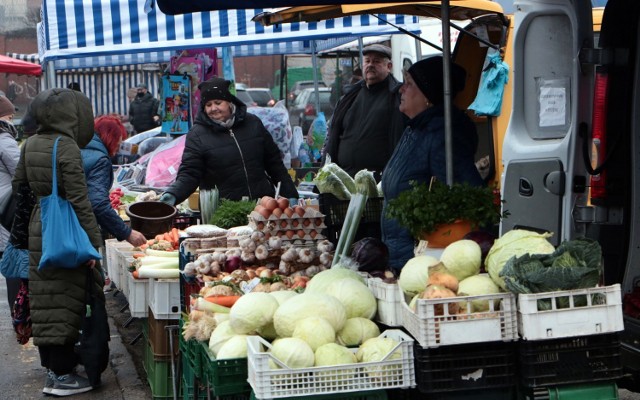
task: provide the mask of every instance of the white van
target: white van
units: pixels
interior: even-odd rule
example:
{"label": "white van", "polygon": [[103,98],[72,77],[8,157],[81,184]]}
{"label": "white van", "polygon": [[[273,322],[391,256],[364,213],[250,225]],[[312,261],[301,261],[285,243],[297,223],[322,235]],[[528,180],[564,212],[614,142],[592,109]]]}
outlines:
{"label": "white van", "polygon": [[[622,284],[623,295],[638,296],[640,282],[640,1],[609,0],[604,9],[599,41],[595,43],[592,15],[592,2],[588,0],[514,0],[515,31],[513,49],[513,107],[503,145],[502,158],[504,169],[501,179],[505,204],[511,215],[501,223],[501,234],[515,228],[554,232],[551,242],[556,245],[565,240],[586,236],[598,241],[603,250],[604,284]],[[622,338],[623,364],[626,375],[620,385],[635,391],[640,390],[640,319],[638,314],[629,313],[624,316],[625,329]]]}

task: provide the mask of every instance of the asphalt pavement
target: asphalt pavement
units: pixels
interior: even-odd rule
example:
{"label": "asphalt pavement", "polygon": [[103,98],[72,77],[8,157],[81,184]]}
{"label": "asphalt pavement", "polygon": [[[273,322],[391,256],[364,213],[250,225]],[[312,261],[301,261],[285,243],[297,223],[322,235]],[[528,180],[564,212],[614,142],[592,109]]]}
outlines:
{"label": "asphalt pavement", "polygon": [[[40,364],[38,351],[31,341],[24,345],[18,345],[12,326],[9,306],[7,302],[6,285],[5,279],[0,274],[0,399],[24,400],[31,399],[46,399],[53,398],[42,394],[45,377],[45,369]],[[109,320],[111,334],[110,349],[110,365],[102,375],[103,385],[89,392],[70,397],[79,400],[134,400],[150,398],[150,392],[147,383],[141,379],[136,369],[131,355],[127,350],[117,329],[111,314]]]}

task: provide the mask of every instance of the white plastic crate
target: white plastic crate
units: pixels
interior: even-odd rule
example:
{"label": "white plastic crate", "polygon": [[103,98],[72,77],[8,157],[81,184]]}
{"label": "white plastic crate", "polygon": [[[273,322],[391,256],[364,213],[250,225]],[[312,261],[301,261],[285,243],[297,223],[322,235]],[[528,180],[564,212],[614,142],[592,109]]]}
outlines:
{"label": "white plastic crate", "polygon": [[377,312],[375,318],[375,320],[385,325],[393,327],[402,325],[401,317],[401,304],[402,300],[401,296],[401,292],[399,292],[397,283],[387,283],[382,280],[383,279],[371,277],[367,279],[367,284],[377,301]]}
{"label": "white plastic crate", "polygon": [[[541,340],[610,333],[624,330],[621,288],[619,284],[614,285],[585,289],[518,295],[519,333],[524,340]],[[543,308],[548,305],[551,309],[539,309],[539,304]]]}
{"label": "white plastic crate", "polygon": [[112,281],[119,290],[121,286],[121,276],[122,276],[119,262],[118,257],[118,251],[122,249],[132,249],[132,247],[129,243],[125,242],[120,242],[115,239],[109,239],[105,241],[105,258],[106,268],[109,276]]}
{"label": "white plastic crate", "polygon": [[[514,341],[518,339],[517,322],[517,312],[515,296],[511,293],[500,293],[498,294],[471,296],[461,296],[443,299],[419,299],[416,303],[416,311],[412,312],[405,300],[401,301],[401,317],[404,326],[423,348],[434,348],[443,345],[451,345],[497,341]],[[471,301],[488,301],[489,310],[484,312],[471,312]],[[459,303],[465,301],[467,307],[457,314],[449,314],[448,303]],[[436,306],[442,307],[442,315],[436,315]],[[398,287],[399,295],[404,299],[403,291]]]}
{"label": "white plastic crate", "polygon": [[127,297],[129,310],[132,318],[146,318],[148,315],[148,307],[149,279],[135,279],[131,273],[127,272],[128,289],[129,293]]}
{"label": "white plastic crate", "polygon": [[[289,369],[269,352],[271,345],[259,336],[248,336],[248,380],[257,399],[268,399],[288,397],[327,394],[332,394],[382,389],[415,387],[415,376],[413,346],[414,341],[410,336],[399,330],[386,330],[381,336],[395,339],[400,343],[387,355],[383,361],[305,368]],[[271,369],[269,365],[270,360],[283,367],[279,369]],[[398,351],[402,354],[400,358],[392,359],[391,355]],[[353,353],[357,352],[357,348],[353,348]]]}
{"label": "white plastic crate", "polygon": [[179,319],[181,315],[180,294],[180,283],[179,279],[149,279],[149,284],[148,301],[149,307],[157,319]]}
{"label": "white plastic crate", "polygon": [[127,276],[129,274],[129,267],[134,260],[133,255],[135,252],[128,250],[118,250],[118,261],[120,277],[119,279],[121,284],[119,288],[126,298],[128,299],[129,295],[128,281]]}

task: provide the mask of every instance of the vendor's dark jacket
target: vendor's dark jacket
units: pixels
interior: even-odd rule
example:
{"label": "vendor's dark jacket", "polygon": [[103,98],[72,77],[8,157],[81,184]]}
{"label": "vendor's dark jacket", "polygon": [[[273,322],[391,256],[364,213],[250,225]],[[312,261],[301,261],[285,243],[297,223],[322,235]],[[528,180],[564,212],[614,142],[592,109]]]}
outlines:
{"label": "vendor's dark jacket", "polygon": [[220,198],[239,200],[244,196],[255,199],[265,196],[275,196],[275,184],[281,182],[280,195],[289,198],[299,198],[294,184],[283,163],[280,152],[271,135],[257,116],[247,113],[245,104],[238,100],[236,106],[235,121],[230,130],[212,121],[206,114],[201,106],[194,125],[187,135],[181,163],[175,182],[165,191],[176,197],[176,203],[182,202],[199,186],[200,190],[218,188]]}
{"label": "vendor's dark jacket", "polygon": [[94,213],[101,228],[108,233],[113,235],[120,241],[127,239],[131,233],[131,228],[124,223],[124,222],[112,207],[109,198],[109,190],[113,184],[113,166],[107,150],[104,144],[98,135],[94,134],[91,141],[81,152],[83,160],[83,167],[87,182],[89,197]]}
{"label": "vendor's dark jacket", "polygon": [[52,193],[52,153],[55,139],[60,136],[57,153],[57,175],[59,195],[70,202],[82,227],[86,232],[92,244],[97,248],[101,245],[101,235],[88,196],[80,149],[88,144],[93,135],[93,114],[89,99],[81,93],[68,89],[51,89],[38,95],[32,105],[38,125],[37,134],[28,138],[21,148],[21,155],[12,184],[15,192],[21,185],[28,184],[38,200],[31,215],[29,226],[29,273],[30,305],[34,346],[66,345],[76,343],[83,318],[86,312],[85,302],[86,274],[91,273],[94,279],[94,293],[104,301],[103,282],[98,266],[94,270],[82,265],[74,269],[50,268],[39,271],[38,267],[42,252],[42,230],[40,200]]}
{"label": "vendor's dark jacket", "polygon": [[[325,152],[331,157],[332,162],[336,163],[352,176],[360,170],[365,169],[376,172],[377,179],[384,168],[401,136],[406,124],[406,117],[399,111],[400,97],[399,89],[401,84],[390,73],[387,79],[368,88],[363,79],[345,90],[345,94],[338,103],[331,119]],[[363,141],[348,143],[342,140],[345,131],[343,123],[346,117],[359,94],[365,91],[371,93],[385,91],[389,100],[387,104],[383,104],[381,109],[367,109],[367,113],[385,116],[386,126],[371,126],[371,130],[387,133],[387,137],[378,141],[367,143]],[[365,127],[372,121],[362,121],[363,131],[359,134],[362,136],[368,134]],[[339,159],[340,153],[349,155],[349,161]]]}
{"label": "vendor's dark jacket", "polygon": [[[404,133],[385,169],[382,178],[382,187],[384,195],[383,217],[390,200],[395,199],[402,192],[411,189],[410,181],[415,181],[419,183],[430,182],[432,175],[441,182],[446,182],[445,127],[443,105],[437,105],[424,111],[409,121]],[[484,184],[476,167],[474,158],[478,143],[478,138],[474,122],[462,111],[453,107],[452,114],[453,182],[466,182],[477,187]],[[407,229],[399,225],[395,219],[387,219],[382,217],[382,238],[389,250],[389,266],[396,270],[401,269],[408,260],[413,257],[414,239]]]}
{"label": "vendor's dark jacket", "polygon": [[129,121],[133,126],[137,133],[140,133],[155,128],[157,124],[152,117],[158,115],[159,101],[148,92],[147,92],[141,97],[135,97],[134,100],[130,103],[129,110]]}

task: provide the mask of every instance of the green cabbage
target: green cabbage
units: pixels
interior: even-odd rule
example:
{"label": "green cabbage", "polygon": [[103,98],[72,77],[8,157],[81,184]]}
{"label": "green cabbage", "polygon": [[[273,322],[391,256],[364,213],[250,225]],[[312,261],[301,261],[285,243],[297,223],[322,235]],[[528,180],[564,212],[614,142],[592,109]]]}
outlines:
{"label": "green cabbage", "polygon": [[326,293],[327,287],[335,281],[345,278],[350,278],[358,281],[364,283],[364,278],[356,271],[346,268],[335,266],[331,268],[324,270],[313,276],[313,277],[306,285],[305,293]]}
{"label": "green cabbage", "polygon": [[237,335],[235,331],[231,327],[230,321],[227,320],[220,323],[214,330],[211,335],[209,342],[209,348],[215,357],[217,355],[219,350],[228,340]]}
{"label": "green cabbage", "polygon": [[347,320],[345,308],[339,300],[332,296],[319,293],[308,293],[304,293],[286,300],[276,311],[273,317],[274,326],[279,337],[291,337],[299,321],[314,316],[326,319],[336,331],[342,329]]}
{"label": "green cabbage", "polygon": [[247,335],[236,335],[232,337],[222,345],[216,356],[216,360],[230,359],[243,358],[247,358]]}
{"label": "green cabbage", "polygon": [[326,289],[326,294],[330,295],[338,299],[345,307],[347,318],[361,317],[370,319],[375,316],[377,309],[377,301],[370,289],[363,283],[357,280],[349,278],[343,278],[332,282]]}
{"label": "green cabbage", "polygon": [[446,247],[440,257],[440,261],[444,264],[447,270],[460,281],[466,278],[479,273],[481,265],[482,256],[482,252],[479,244],[472,240],[463,239],[453,242]]}
{"label": "green cabbage", "polygon": [[[290,338],[282,338],[274,341],[271,348],[271,354],[289,368],[308,368],[313,366],[315,362],[315,356],[313,351],[309,345],[302,339],[289,337]],[[270,367],[273,369],[283,368],[275,362],[269,360]]]}
{"label": "green cabbage", "polygon": [[504,280],[500,275],[503,268],[509,259],[513,257],[519,257],[525,254],[549,254],[555,251],[555,247],[551,243],[546,240],[553,235],[549,233],[540,234],[536,232],[526,230],[516,229],[506,233],[501,237],[495,240],[494,244],[489,251],[485,260],[485,266],[487,271],[496,284],[503,290],[507,290]]}
{"label": "green cabbage", "polygon": [[354,353],[346,347],[333,343],[328,343],[319,347],[315,352],[315,366],[325,366],[336,365],[353,364],[357,362],[357,359]]}
{"label": "green cabbage", "polygon": [[[500,293],[501,291],[497,284],[486,274],[481,274],[468,277],[459,282],[458,296],[473,296],[495,294]],[[472,300],[470,313],[487,311],[490,309],[489,300]],[[460,308],[466,313],[467,307],[467,302],[462,300],[459,304]],[[494,310],[498,309],[499,300],[495,300],[494,305]]]}
{"label": "green cabbage", "polygon": [[273,315],[279,306],[278,300],[269,293],[261,292],[249,292],[238,299],[230,309],[229,315],[231,326],[236,333],[241,334],[246,334],[253,333],[272,322]]}
{"label": "green cabbage", "polygon": [[292,337],[304,340],[311,348],[314,352],[322,345],[335,342],[336,337],[336,333],[332,326],[326,319],[318,317],[308,317],[298,322],[293,332]]}
{"label": "green cabbage", "polygon": [[358,346],[370,338],[378,337],[380,335],[380,331],[376,323],[366,318],[357,317],[347,319],[345,326],[337,334],[337,343],[344,346]]}
{"label": "green cabbage", "polygon": [[421,255],[408,260],[401,271],[398,280],[398,284],[405,294],[411,297],[423,291],[427,286],[429,267],[438,264],[439,260],[431,256]]}

